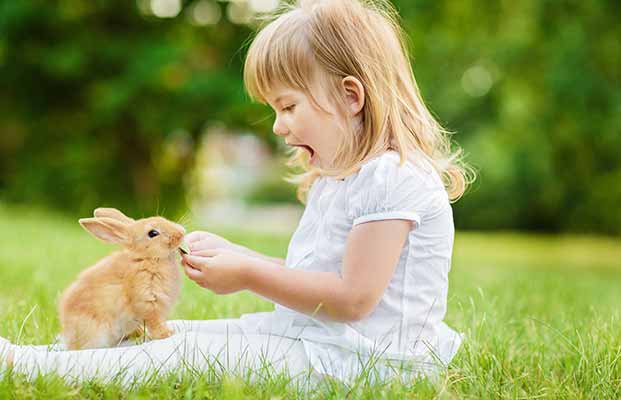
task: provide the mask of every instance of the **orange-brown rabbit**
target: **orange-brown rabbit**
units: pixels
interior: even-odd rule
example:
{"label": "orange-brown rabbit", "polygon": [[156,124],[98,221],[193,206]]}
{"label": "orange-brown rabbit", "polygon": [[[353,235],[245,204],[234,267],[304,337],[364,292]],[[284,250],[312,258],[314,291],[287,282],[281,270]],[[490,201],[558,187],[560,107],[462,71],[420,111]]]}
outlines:
{"label": "orange-brown rabbit", "polygon": [[101,240],[122,245],[122,250],[114,252],[81,273],[75,282],[63,293],[59,305],[60,319],[63,331],[61,336],[69,350],[116,346],[125,337],[144,334],[143,326],[147,328],[149,336],[154,339],[166,338],[173,333],[164,323],[180,292],[181,278],[176,258],[178,249],[182,243],[185,232],[184,227],[160,217],[145,218],[135,221],[116,209],[99,208],[94,211],[94,218],[79,219],[81,226]]}

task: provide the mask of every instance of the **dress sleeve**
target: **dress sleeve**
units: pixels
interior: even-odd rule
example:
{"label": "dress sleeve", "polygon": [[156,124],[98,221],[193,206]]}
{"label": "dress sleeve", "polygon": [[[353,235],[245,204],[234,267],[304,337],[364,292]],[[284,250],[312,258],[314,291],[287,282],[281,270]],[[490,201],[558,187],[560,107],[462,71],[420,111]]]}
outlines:
{"label": "dress sleeve", "polygon": [[437,198],[438,190],[444,190],[443,186],[438,188],[437,181],[430,180],[426,172],[419,171],[411,164],[399,165],[398,157],[381,156],[366,163],[352,179],[348,187],[348,216],[353,219],[353,225],[372,221],[396,219],[402,219],[414,221],[419,227],[430,202]]}

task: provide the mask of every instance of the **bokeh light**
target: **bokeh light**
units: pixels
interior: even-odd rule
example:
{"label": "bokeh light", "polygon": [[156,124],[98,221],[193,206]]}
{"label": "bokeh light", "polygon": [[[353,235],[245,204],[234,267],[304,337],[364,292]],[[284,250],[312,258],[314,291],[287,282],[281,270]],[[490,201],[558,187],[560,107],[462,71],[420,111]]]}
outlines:
{"label": "bokeh light", "polygon": [[182,9],[181,0],[151,0],[151,10],[154,15],[161,18],[173,18],[177,16]]}
{"label": "bokeh light", "polygon": [[248,3],[240,1],[236,1],[234,2],[230,2],[227,8],[227,16],[230,21],[236,24],[247,24],[251,22],[253,17],[253,12]]}
{"label": "bokeh light", "polygon": [[195,25],[204,26],[209,25],[213,25],[217,24],[220,20],[222,16],[221,9],[219,5],[211,1],[205,0],[200,0],[193,4],[189,11],[189,16],[190,22]]}
{"label": "bokeh light", "polygon": [[469,95],[473,97],[479,97],[488,93],[492,86],[493,82],[491,74],[486,68],[481,65],[475,65],[466,70],[462,76],[461,82],[463,90]]}
{"label": "bokeh light", "polygon": [[270,12],[276,9],[281,1],[278,0],[249,0],[248,4],[251,10],[257,13],[265,13]]}

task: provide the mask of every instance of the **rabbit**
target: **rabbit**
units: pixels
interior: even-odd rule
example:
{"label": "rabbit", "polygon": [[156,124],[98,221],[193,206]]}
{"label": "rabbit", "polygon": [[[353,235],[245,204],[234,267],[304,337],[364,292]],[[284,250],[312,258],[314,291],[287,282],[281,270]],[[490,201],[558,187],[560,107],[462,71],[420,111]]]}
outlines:
{"label": "rabbit", "polygon": [[94,211],[94,218],[84,218],[79,220],[80,225],[97,238],[105,242],[120,244],[123,249],[112,253],[81,273],[75,282],[64,291],[59,302],[59,313],[62,330],[61,337],[67,349],[72,350],[111,347],[117,345],[125,338],[143,336],[145,326],[151,339],[161,339],[171,336],[173,331],[164,323],[180,292],[182,282],[176,258],[177,251],[182,247],[185,230],[182,226],[161,217],[153,217],[135,220],[128,217],[118,210],[110,208],[99,208]]}

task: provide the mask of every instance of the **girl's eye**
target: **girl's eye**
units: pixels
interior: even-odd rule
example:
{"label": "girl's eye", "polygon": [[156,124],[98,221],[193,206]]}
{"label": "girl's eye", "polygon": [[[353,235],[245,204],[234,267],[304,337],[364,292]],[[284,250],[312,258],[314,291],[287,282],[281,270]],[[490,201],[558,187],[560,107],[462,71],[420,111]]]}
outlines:
{"label": "girl's eye", "polygon": [[157,230],[153,229],[154,230],[150,230],[148,233],[149,238],[153,238],[159,235],[159,232]]}
{"label": "girl's eye", "polygon": [[292,105],[285,107],[284,107],[282,111],[292,111],[294,109],[295,105],[296,104],[292,104]]}

